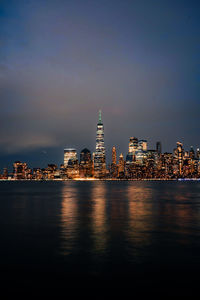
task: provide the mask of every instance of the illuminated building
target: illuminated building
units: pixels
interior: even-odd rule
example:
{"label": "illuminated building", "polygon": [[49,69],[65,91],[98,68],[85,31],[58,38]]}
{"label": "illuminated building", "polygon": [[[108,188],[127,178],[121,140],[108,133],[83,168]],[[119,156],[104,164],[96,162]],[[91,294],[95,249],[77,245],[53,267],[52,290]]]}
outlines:
{"label": "illuminated building", "polygon": [[176,151],[177,149],[176,153],[178,161],[179,169],[179,175],[182,175],[183,161],[183,155],[184,151],[183,148],[183,144],[179,142],[177,142],[177,147]]}
{"label": "illuminated building", "polygon": [[135,153],[135,159],[137,164],[142,165],[145,163],[145,159],[147,158],[147,141],[145,140],[139,140],[138,145],[138,149]]}
{"label": "illuminated building", "polygon": [[67,170],[65,166],[63,165],[65,164],[61,164],[60,167],[60,177],[65,180],[66,178],[67,180]]}
{"label": "illuminated building", "polygon": [[146,174],[146,178],[155,178],[156,174],[156,171],[158,159],[158,155],[156,151],[157,150],[151,149],[147,151],[146,167],[147,169]]}
{"label": "illuminated building", "polygon": [[146,152],[147,150],[147,141],[145,140],[139,140],[138,144],[140,149],[141,149],[141,150]]}
{"label": "illuminated building", "polygon": [[69,162],[69,160],[77,160],[77,154],[76,149],[72,148],[68,148],[64,149],[64,166],[67,167]]}
{"label": "illuminated building", "polygon": [[190,156],[188,151],[185,151],[184,154],[184,159],[188,159]]}
{"label": "illuminated building", "polygon": [[26,171],[26,179],[31,180],[32,178],[32,169],[31,168],[27,168]]}
{"label": "illuminated building", "polygon": [[80,159],[79,174],[81,178],[88,177],[92,177],[93,175],[93,165],[91,157],[91,152],[86,148],[85,148],[81,151],[80,155]]}
{"label": "illuminated building", "polygon": [[197,159],[200,159],[200,149],[198,148],[197,147],[196,155]]}
{"label": "illuminated building", "polygon": [[86,163],[91,162],[92,158],[91,160],[91,154],[90,150],[89,150],[86,148],[85,148],[81,151],[80,156],[80,164],[88,164]]}
{"label": "illuminated building", "polygon": [[110,173],[111,171],[111,176],[112,178],[116,178],[118,175],[118,170],[117,161],[116,154],[116,150],[115,146],[113,146],[112,151],[112,159],[111,168]]}
{"label": "illuminated building", "polygon": [[113,146],[112,151],[112,164],[116,165],[116,150],[115,146]]}
{"label": "illuminated building", "polygon": [[69,158],[68,164],[66,168],[66,173],[68,178],[70,179],[74,179],[79,177],[79,168],[78,159],[76,158],[71,158],[70,160]]}
{"label": "illuminated building", "polygon": [[144,162],[145,157],[146,159],[146,153],[143,152],[145,151],[141,151],[143,150],[139,148],[137,152],[136,151],[135,160],[137,164],[142,165]]}
{"label": "illuminated building", "polygon": [[98,178],[101,178],[105,176],[106,172],[106,161],[105,154],[104,135],[104,127],[102,122],[101,113],[101,109],[99,112],[99,118],[97,126],[96,139],[96,149],[94,157],[94,176]]}
{"label": "illuminated building", "polygon": [[121,153],[119,157],[118,170],[118,174],[119,178],[123,178],[124,176],[125,166],[124,157],[123,159],[123,154]]}
{"label": "illuminated building", "polygon": [[127,166],[128,164],[132,164],[135,160],[135,155],[131,152],[129,152],[126,156],[126,162]]}
{"label": "illuminated building", "polygon": [[42,180],[43,178],[43,173],[41,169],[39,168],[33,168],[33,174],[32,178],[35,180]]}
{"label": "illuminated building", "polygon": [[47,179],[51,179],[51,180],[55,178],[55,174],[58,168],[57,169],[57,165],[53,164],[48,164],[48,166],[46,170]]}
{"label": "illuminated building", "polygon": [[171,153],[167,153],[167,152],[163,154],[164,164],[164,168],[165,178],[168,179],[173,178],[173,154]]}
{"label": "illuminated building", "polygon": [[138,139],[134,137],[130,137],[129,146],[129,151],[127,152],[131,153],[134,153],[138,148]]}
{"label": "illuminated building", "polygon": [[126,157],[125,170],[125,177],[129,179],[138,178],[142,178],[144,175],[144,168],[146,163],[147,155],[147,141],[142,139],[143,140],[137,140],[139,139],[135,137],[131,137],[129,143],[129,149],[128,153]]}
{"label": "illuminated building", "polygon": [[9,169],[5,168],[3,170],[3,179],[8,179],[8,170]]}
{"label": "illuminated building", "polygon": [[27,164],[25,163],[19,162],[21,161],[16,161],[13,165],[13,175],[15,180],[26,179],[27,171]]}
{"label": "illuminated building", "polygon": [[184,154],[183,145],[181,142],[177,142],[177,146],[174,150],[174,166],[173,164],[174,171],[174,175],[178,176],[182,176],[183,170],[183,158]]}
{"label": "illuminated building", "polygon": [[192,160],[193,159],[195,158],[195,153],[193,148],[192,145],[190,149],[189,156]]}
{"label": "illuminated building", "polygon": [[135,160],[135,153],[138,149],[138,139],[134,137],[130,137],[128,150],[128,154],[126,156],[126,165],[132,164]]}

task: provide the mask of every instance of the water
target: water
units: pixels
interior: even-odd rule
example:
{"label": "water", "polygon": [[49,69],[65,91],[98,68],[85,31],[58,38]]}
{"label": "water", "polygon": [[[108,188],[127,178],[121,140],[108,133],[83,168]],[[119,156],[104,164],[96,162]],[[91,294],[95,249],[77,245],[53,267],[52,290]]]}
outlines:
{"label": "water", "polygon": [[21,286],[44,285],[53,285],[61,288],[67,281],[70,286],[80,286],[85,287],[89,282],[90,287],[107,286],[117,289],[121,287],[126,288],[154,290],[158,291],[158,286],[165,294],[173,291],[178,294],[190,293],[198,287],[200,260],[200,182],[114,182],[103,181],[99,182],[0,182],[0,236],[1,240],[0,253],[1,274],[3,274],[3,283],[16,284]]}

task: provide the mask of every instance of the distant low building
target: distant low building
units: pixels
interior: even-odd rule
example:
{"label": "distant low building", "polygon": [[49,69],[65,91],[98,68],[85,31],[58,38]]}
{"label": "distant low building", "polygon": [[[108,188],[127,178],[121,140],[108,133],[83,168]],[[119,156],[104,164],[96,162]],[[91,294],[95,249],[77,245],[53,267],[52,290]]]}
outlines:
{"label": "distant low building", "polygon": [[13,165],[13,175],[15,180],[18,180],[27,179],[27,172],[28,168],[26,163],[23,163],[19,161],[16,161]]}

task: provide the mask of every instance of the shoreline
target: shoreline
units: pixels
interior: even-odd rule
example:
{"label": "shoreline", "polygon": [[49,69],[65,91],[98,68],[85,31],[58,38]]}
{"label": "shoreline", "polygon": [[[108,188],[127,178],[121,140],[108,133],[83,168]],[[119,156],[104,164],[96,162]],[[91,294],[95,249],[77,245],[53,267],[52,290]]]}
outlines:
{"label": "shoreline", "polygon": [[90,178],[80,179],[82,178],[74,179],[14,179],[10,178],[12,179],[0,179],[0,182],[22,182],[44,182],[60,181],[64,182],[66,181],[73,182],[71,181],[75,182],[80,181],[78,182],[99,181],[200,181],[200,178],[185,178],[167,179],[154,178],[152,179],[99,179],[95,178],[89,179]]}

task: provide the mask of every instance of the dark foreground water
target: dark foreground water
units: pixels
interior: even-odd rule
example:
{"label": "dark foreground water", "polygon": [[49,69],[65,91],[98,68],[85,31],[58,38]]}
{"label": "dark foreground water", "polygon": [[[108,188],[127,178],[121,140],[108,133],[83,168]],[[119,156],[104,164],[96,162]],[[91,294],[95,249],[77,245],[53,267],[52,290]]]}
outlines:
{"label": "dark foreground water", "polygon": [[24,288],[28,286],[33,287],[44,286],[59,288],[75,287],[80,288],[101,288],[107,286],[111,289],[130,288],[134,291],[138,290],[156,292],[160,291],[164,294],[176,293],[181,295],[187,293],[191,295],[199,286],[200,258],[200,182],[195,182],[0,182],[0,260],[2,283]]}

